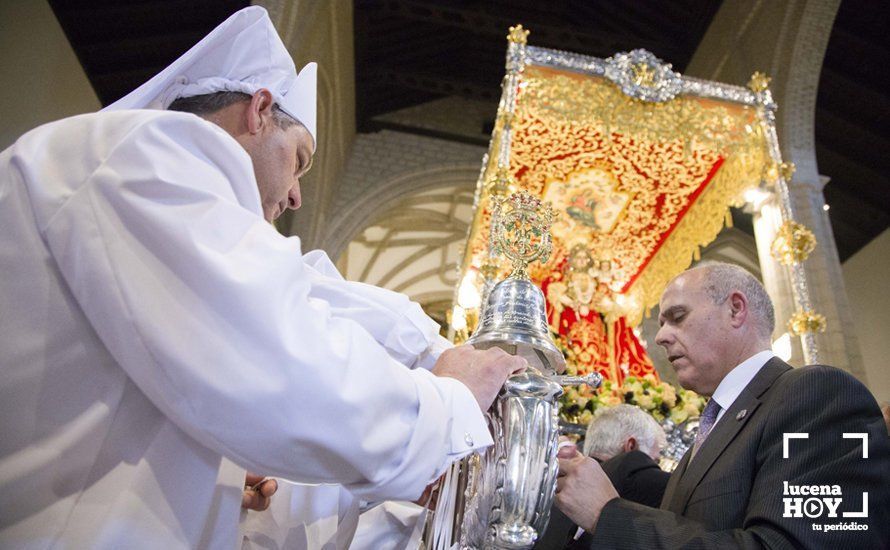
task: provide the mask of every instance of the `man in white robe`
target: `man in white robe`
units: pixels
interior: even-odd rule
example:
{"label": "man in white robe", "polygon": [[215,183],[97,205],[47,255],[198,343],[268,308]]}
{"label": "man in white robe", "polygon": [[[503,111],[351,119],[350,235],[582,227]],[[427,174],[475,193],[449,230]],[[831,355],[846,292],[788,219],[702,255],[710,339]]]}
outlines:
{"label": "man in white robe", "polygon": [[[434,324],[406,297],[332,276],[326,257],[302,254],[299,239],[281,237],[268,222],[288,207],[299,207],[299,177],[308,166],[315,144],[314,66],[298,74],[263,9],[252,6],[234,15],[166,70],[104,112],[73,117],[36,128],[0,154],[0,419],[0,548],[231,548],[238,543],[237,524],[246,470],[302,482],[339,484],[361,499],[413,499],[455,459],[491,444],[483,414],[506,377],[524,364],[500,351],[443,350]],[[237,91],[249,97],[204,117],[162,110],[177,98]],[[434,364],[432,371],[404,367]]]}

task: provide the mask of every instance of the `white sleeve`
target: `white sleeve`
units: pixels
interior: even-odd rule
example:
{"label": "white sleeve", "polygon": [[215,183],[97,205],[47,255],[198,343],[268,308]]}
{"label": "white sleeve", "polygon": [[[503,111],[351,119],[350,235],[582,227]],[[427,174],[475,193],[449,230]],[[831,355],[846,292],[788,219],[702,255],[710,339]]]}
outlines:
{"label": "white sleeve", "polygon": [[88,180],[63,203],[42,228],[51,251],[73,293],[99,336],[136,385],[178,426],[195,439],[250,470],[297,481],[340,483],[361,498],[414,499],[453,459],[492,443],[485,422],[469,389],[454,379],[438,378],[423,370],[409,370],[393,359],[357,322],[333,315],[325,300],[313,297],[297,238],[284,238],[260,217],[252,168],[244,151],[228,136],[191,116],[170,116],[140,125],[115,147]]}
{"label": "white sleeve", "polygon": [[426,517],[425,509],[412,503],[393,501],[387,501],[367,511],[363,512],[359,518],[355,534],[349,546],[350,550],[375,550],[383,548],[394,549],[418,548],[419,536],[423,528],[422,523]]}
{"label": "white sleeve", "polygon": [[420,306],[403,294],[359,282],[347,281],[342,277],[324,251],[314,250],[303,255],[306,272],[312,277],[312,287],[310,297],[322,299],[330,305],[332,316],[349,318],[360,325],[398,361],[408,366],[431,369],[441,352],[453,346],[448,341],[438,335],[439,325],[425,314]]}
{"label": "white sleeve", "polygon": [[453,347],[451,342],[437,334],[430,344],[430,345],[418,358],[414,365],[415,368],[421,368],[431,371],[442,352]]}

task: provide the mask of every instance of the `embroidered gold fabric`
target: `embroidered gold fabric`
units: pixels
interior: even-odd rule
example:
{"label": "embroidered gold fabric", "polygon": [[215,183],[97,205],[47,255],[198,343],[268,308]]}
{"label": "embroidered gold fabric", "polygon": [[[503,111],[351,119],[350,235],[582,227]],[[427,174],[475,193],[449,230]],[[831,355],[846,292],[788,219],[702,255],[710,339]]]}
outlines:
{"label": "embroidered gold fabric", "polygon": [[[595,370],[619,384],[626,376],[654,375],[654,367],[633,328],[639,325],[645,312],[657,303],[668,281],[691,264],[701,248],[714,240],[729,218],[729,207],[742,204],[744,192],[780,170],[773,161],[757,107],[684,94],[663,102],[644,101],[625,95],[617,85],[604,77],[529,64],[516,74],[515,108],[499,110],[494,134],[477,191],[475,216],[463,269],[485,270],[499,279],[507,275],[507,263],[497,258],[490,242],[491,209],[495,199],[517,191],[527,192],[551,204],[558,215],[552,226],[553,250],[548,262],[529,266],[529,277],[544,289],[553,337],[567,355],[568,370],[582,374]],[[647,79],[643,67],[636,76]],[[509,146],[508,157],[499,148]]]}
{"label": "embroidered gold fabric", "polygon": [[[529,65],[521,75],[516,110],[510,122],[512,134],[509,175],[499,174],[491,167],[485,181],[499,180],[551,202],[561,215],[553,227],[555,251],[548,265],[552,269],[565,259],[568,248],[584,242],[595,259],[612,262],[611,287],[614,291],[634,296],[638,309],[628,314],[631,326],[641,321],[643,310],[656,304],[661,291],[670,278],[689,265],[698,249],[712,241],[723,227],[728,207],[743,203],[742,192],[760,182],[770,161],[755,108],[683,95],[665,103],[648,103],[625,96],[614,84],[603,78]],[[475,266],[487,248],[486,197],[482,197],[470,248]]]}

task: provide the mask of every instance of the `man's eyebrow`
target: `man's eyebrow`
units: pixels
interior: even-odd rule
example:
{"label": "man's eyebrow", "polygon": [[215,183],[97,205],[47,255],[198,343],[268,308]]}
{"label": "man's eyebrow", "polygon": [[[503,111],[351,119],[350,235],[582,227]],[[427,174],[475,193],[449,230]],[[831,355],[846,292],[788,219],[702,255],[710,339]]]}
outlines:
{"label": "man's eyebrow", "polygon": [[681,305],[674,305],[663,311],[659,315],[659,320],[667,318],[674,318],[678,312],[685,310],[685,306]]}

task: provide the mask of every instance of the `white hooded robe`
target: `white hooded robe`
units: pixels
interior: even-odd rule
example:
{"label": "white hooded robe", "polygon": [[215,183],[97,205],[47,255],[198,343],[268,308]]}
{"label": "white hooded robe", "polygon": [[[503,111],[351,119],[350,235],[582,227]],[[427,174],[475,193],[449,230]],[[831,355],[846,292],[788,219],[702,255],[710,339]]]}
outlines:
{"label": "white hooded robe", "polygon": [[322,257],[303,258],[297,237],[284,238],[264,221],[250,157],[227,132],[193,115],[161,111],[120,111],[82,115],[36,128],[0,155],[0,548],[232,548],[238,543],[237,526],[245,470],[310,483],[339,483],[360,499],[412,499],[454,459],[492,443],[484,419],[470,391],[458,381],[404,368],[423,354],[427,363],[435,359],[435,326],[406,297],[336,277]]}

